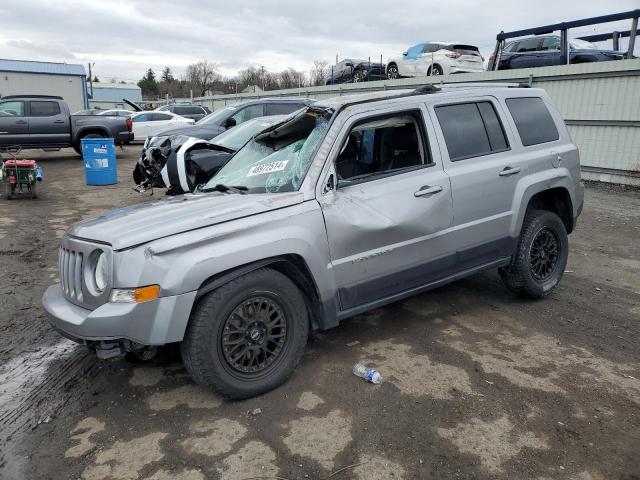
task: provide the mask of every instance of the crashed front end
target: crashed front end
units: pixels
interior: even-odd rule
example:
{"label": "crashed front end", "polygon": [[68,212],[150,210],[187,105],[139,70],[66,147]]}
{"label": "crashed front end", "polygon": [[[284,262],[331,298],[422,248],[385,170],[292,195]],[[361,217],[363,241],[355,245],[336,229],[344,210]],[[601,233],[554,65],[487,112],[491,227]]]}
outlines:
{"label": "crashed front end", "polygon": [[174,195],[193,192],[197,185],[204,183],[214,175],[224,164],[230,156],[230,152],[222,151],[215,145],[205,140],[183,135],[172,135],[168,136],[159,136],[148,138],[144,144],[141,156],[134,168],[133,175],[136,190],[141,193],[154,188],[166,189],[167,195]]}

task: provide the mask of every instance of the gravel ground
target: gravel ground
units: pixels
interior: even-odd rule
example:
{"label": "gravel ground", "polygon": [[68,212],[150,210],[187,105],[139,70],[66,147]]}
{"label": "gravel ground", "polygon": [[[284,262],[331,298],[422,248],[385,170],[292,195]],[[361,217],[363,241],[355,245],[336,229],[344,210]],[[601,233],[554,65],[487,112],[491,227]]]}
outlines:
{"label": "gravel ground", "polygon": [[[46,174],[37,199],[0,200],[0,473],[2,479],[176,479],[180,480],[269,478],[294,479],[583,479],[640,479],[640,192],[589,185],[577,231],[570,237],[571,251],[566,273],[560,287],[545,301],[523,301],[510,295],[491,271],[348,320],[335,329],[313,335],[301,364],[289,383],[265,395],[241,402],[228,402],[190,382],[177,356],[169,351],[153,366],[135,365],[122,360],[100,362],[51,330],[40,302],[43,290],[57,278],[57,245],[67,225],[97,213],[150,199],[131,190],[131,169],[141,147],[132,146],[119,153],[119,185],[108,187],[85,187],[80,159],[71,152],[26,152],[41,162]],[[377,367],[386,379],[381,386],[369,385],[351,374],[351,365],[360,360]]]}

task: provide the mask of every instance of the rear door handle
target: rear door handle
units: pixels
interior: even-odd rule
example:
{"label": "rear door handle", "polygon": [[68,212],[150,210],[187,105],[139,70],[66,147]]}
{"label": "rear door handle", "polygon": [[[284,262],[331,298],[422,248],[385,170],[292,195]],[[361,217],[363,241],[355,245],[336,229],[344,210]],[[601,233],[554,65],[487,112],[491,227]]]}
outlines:
{"label": "rear door handle", "polygon": [[425,186],[421,187],[418,191],[414,192],[414,196],[417,197],[433,194],[443,191],[443,187],[439,185],[435,185],[437,186]]}
{"label": "rear door handle", "polygon": [[21,124],[19,125],[27,124],[27,121],[23,120],[18,120],[14,123],[17,124]]}
{"label": "rear door handle", "polygon": [[522,171],[520,167],[517,167],[513,168],[508,166],[503,169],[503,170],[499,172],[499,176],[507,176],[516,174]]}

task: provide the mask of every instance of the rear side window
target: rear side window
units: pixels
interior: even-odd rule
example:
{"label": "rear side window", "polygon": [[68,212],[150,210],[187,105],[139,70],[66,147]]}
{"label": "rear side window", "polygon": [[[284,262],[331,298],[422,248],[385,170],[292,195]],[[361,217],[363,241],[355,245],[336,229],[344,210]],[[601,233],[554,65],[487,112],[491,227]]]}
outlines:
{"label": "rear side window", "polygon": [[60,114],[61,112],[59,104],[57,102],[47,101],[30,101],[30,115],[34,117],[45,117],[54,116]]}
{"label": "rear side window", "polygon": [[293,103],[267,103],[266,106],[266,115],[277,115],[288,114],[300,109],[304,106],[303,104]]}
{"label": "rear side window", "polygon": [[559,134],[553,119],[542,99],[538,97],[528,97],[526,98],[516,98],[506,99],[507,106],[513,118],[524,146],[529,146],[554,141],[559,139]]}
{"label": "rear side window", "polygon": [[181,115],[192,114],[190,115],[204,114],[204,110],[200,107],[196,107],[185,106],[181,107],[175,107],[175,113]]}
{"label": "rear side window", "polygon": [[493,106],[490,102],[477,102],[435,107],[436,114],[444,135],[447,148],[451,162],[502,151],[510,149],[501,123]]}

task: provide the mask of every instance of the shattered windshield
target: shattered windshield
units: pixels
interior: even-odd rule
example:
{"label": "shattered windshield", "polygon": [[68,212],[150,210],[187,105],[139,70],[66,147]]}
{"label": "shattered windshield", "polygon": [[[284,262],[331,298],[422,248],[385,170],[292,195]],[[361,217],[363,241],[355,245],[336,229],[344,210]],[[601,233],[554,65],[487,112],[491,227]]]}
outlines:
{"label": "shattered windshield", "polygon": [[308,109],[289,120],[257,136],[238,151],[224,167],[204,186],[203,191],[220,184],[237,187],[246,187],[248,193],[264,193],[291,192],[299,189],[304,179],[310,163],[328,128],[331,112]]}

